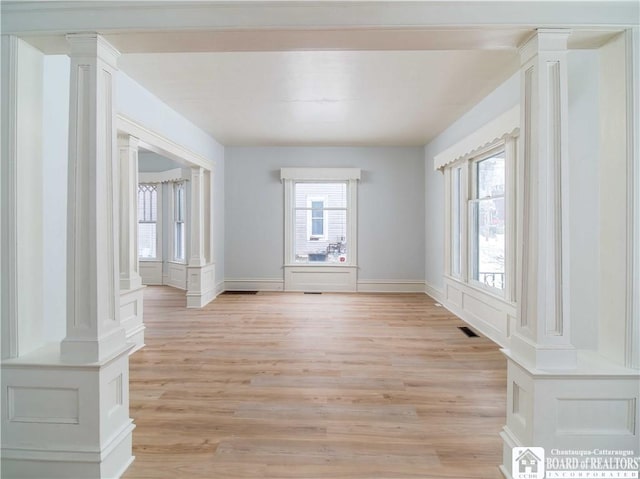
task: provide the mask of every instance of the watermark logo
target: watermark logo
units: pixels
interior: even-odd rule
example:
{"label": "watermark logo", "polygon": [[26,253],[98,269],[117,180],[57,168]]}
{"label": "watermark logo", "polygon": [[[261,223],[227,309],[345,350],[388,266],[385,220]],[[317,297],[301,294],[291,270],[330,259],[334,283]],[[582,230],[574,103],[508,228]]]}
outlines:
{"label": "watermark logo", "polygon": [[512,451],[512,479],[640,479],[640,458],[634,450],[602,449],[597,448],[589,450],[585,449],[563,449],[555,448],[551,449],[545,455],[545,449],[540,447],[514,447]]}
{"label": "watermark logo", "polygon": [[513,479],[545,479],[545,452],[544,448],[538,447],[516,447],[512,449],[512,475]]}

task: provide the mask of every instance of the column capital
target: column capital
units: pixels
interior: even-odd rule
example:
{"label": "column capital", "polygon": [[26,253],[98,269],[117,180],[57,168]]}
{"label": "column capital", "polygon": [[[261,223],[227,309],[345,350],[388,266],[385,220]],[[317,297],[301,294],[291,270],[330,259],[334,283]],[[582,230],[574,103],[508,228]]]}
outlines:
{"label": "column capital", "polygon": [[117,136],[118,146],[121,147],[125,147],[138,148],[139,144],[139,139],[136,137],[126,133],[118,132]]}
{"label": "column capital", "polygon": [[81,57],[85,56],[93,58],[98,58],[108,63],[113,68],[117,68],[117,61],[121,54],[118,50],[114,47],[101,35],[92,31],[91,33],[75,33],[67,34],[66,38],[71,47],[70,56],[75,57]]}
{"label": "column capital", "polygon": [[535,33],[524,42],[519,48],[521,66],[528,62],[540,52],[544,51],[551,52],[555,51],[558,52],[567,50],[567,45],[568,39],[572,32],[570,29],[537,29]]}

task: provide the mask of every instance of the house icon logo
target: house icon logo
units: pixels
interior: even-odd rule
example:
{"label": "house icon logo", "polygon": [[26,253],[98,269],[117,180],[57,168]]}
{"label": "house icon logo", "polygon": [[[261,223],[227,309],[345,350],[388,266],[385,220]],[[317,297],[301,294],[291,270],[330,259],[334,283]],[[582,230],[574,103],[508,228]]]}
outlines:
{"label": "house icon logo", "polygon": [[536,447],[516,447],[512,449],[512,475],[513,479],[543,479],[545,475],[544,459],[545,453],[544,448]]}

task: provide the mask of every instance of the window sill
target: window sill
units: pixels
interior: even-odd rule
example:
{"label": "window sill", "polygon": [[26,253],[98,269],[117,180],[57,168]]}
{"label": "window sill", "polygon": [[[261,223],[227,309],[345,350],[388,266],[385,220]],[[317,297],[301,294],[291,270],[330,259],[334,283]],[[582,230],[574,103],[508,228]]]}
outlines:
{"label": "window sill", "polygon": [[162,259],[152,258],[139,258],[138,260],[139,262],[156,263],[162,263],[163,261]]}
{"label": "window sill", "polygon": [[187,265],[187,262],[185,261],[167,260],[167,263],[172,264],[180,265],[185,266]]}

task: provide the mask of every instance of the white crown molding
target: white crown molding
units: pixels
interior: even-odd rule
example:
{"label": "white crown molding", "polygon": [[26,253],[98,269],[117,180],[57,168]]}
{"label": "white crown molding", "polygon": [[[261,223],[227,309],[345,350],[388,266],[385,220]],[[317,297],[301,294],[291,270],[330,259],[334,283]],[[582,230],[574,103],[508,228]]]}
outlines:
{"label": "white crown molding", "polygon": [[513,137],[518,136],[520,123],[520,106],[516,105],[511,109],[505,112],[455,144],[434,157],[434,169],[439,170],[454,162],[471,157],[492,145],[507,137]]}
{"label": "white crown molding", "polygon": [[62,2],[40,1],[30,2],[8,1],[2,2],[2,29],[4,33],[65,33],[77,31],[96,31],[165,30],[226,29],[242,27],[252,29],[281,28],[317,28],[331,26],[346,28],[399,27],[441,27],[462,26],[487,29],[508,25],[559,27],[574,26],[633,26],[638,17],[638,3],[634,1],[542,1],[522,2],[515,0],[497,2],[468,0],[449,3],[441,2],[308,1],[188,2],[166,1]]}
{"label": "white crown molding", "polygon": [[329,181],[334,180],[338,181],[357,180],[361,180],[361,170],[358,168],[281,168],[281,180],[315,181]]}
{"label": "white crown molding", "polygon": [[139,172],[139,183],[164,183],[182,181],[188,181],[190,178],[190,170],[179,168],[158,172]]}
{"label": "white crown molding", "polygon": [[117,114],[117,129],[119,134],[128,134],[138,139],[143,147],[148,150],[171,159],[180,163],[186,163],[190,166],[198,166],[211,171],[215,165],[214,161],[196,153],[158,133],[144,126],[133,119],[121,114]]}

